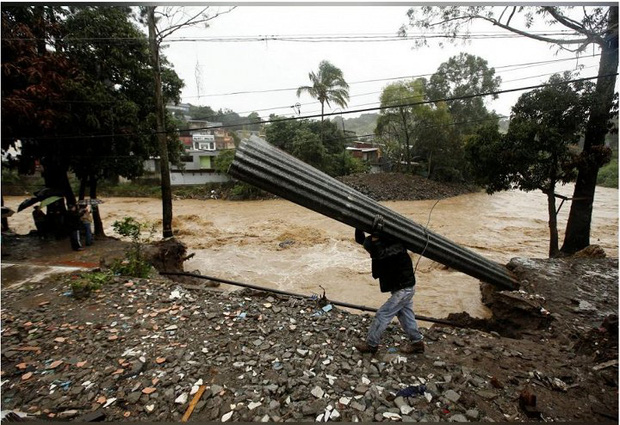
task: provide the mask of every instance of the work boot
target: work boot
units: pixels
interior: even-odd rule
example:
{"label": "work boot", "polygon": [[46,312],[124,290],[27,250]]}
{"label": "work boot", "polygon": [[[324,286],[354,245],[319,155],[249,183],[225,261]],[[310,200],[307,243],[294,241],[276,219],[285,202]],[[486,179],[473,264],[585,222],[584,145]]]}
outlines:
{"label": "work boot", "polygon": [[400,348],[400,352],[404,354],[411,354],[422,353],[425,351],[425,347],[424,342],[421,340],[416,342],[405,345]]}
{"label": "work boot", "polygon": [[376,346],[369,345],[368,343],[364,342],[360,342],[354,345],[356,349],[362,353],[370,353],[374,354],[378,351],[378,347]]}

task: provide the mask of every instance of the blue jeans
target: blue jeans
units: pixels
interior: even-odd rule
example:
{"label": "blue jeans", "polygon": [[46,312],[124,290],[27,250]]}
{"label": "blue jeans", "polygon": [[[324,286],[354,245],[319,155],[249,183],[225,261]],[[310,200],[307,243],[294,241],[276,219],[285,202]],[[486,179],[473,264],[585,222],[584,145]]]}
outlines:
{"label": "blue jeans", "polygon": [[393,318],[396,315],[403,329],[413,343],[423,339],[423,335],[419,332],[413,309],[412,299],[415,292],[414,286],[393,292],[390,298],[379,308],[369,329],[367,339],[367,343],[372,346],[378,346],[382,335]]}
{"label": "blue jeans", "polygon": [[93,236],[92,232],[91,223],[86,222],[82,222],[82,225],[85,232],[85,242],[87,246],[88,246],[92,245],[93,241]]}

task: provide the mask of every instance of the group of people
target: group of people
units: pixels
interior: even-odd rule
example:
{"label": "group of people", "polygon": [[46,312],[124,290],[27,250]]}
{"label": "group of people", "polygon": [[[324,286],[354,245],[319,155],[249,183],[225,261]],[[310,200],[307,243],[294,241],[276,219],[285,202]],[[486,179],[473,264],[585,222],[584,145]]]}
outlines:
{"label": "group of people", "polygon": [[35,206],[32,214],[39,238],[46,239],[52,232],[59,240],[68,230],[70,238],[71,248],[76,251],[83,250],[82,233],[84,236],[84,245],[89,246],[93,244],[92,218],[92,214],[88,205],[84,206],[70,205],[66,212],[56,208],[52,208],[47,215],[43,211],[40,206]]}

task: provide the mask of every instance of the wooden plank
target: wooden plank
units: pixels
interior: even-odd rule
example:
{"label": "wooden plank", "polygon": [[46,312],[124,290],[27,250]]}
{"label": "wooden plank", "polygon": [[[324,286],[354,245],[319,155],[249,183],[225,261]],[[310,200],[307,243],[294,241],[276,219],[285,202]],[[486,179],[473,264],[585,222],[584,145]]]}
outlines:
{"label": "wooden plank", "polygon": [[187,410],[186,411],[181,420],[181,422],[187,422],[187,421],[191,415],[196,405],[200,399],[206,388],[206,385],[200,385],[199,389],[190,403]]}

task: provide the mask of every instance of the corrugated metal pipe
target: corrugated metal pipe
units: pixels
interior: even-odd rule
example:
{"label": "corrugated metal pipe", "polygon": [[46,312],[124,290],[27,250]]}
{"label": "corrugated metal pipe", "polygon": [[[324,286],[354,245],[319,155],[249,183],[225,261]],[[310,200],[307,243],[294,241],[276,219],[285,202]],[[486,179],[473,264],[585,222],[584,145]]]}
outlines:
{"label": "corrugated metal pipe", "polygon": [[370,233],[375,215],[379,214],[384,217],[383,234],[402,241],[409,250],[488,283],[507,289],[517,289],[518,284],[507,268],[472,251],[462,247],[380,204],[350,187],[288,154],[259,138],[253,137],[239,145],[229,171],[231,176],[343,223]]}

